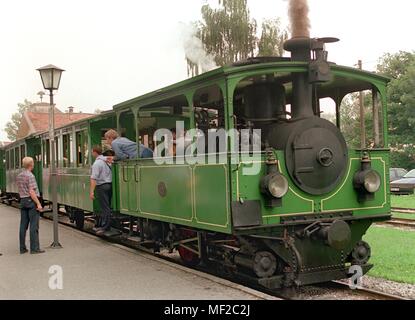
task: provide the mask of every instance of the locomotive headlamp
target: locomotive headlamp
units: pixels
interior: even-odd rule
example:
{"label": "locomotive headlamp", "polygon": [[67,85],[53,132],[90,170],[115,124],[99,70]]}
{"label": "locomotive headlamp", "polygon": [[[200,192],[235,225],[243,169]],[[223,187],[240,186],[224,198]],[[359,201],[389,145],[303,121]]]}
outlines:
{"label": "locomotive headlamp", "polygon": [[284,197],[287,194],[289,187],[287,179],[282,175],[278,173],[274,174],[271,174],[264,177],[263,182],[262,189],[264,194],[267,194],[275,198],[280,199]]}
{"label": "locomotive headlamp", "polygon": [[356,173],[354,179],[354,186],[358,193],[360,202],[363,202],[374,199],[374,194],[380,190],[381,184],[381,177],[379,173],[371,168],[371,161],[368,155],[366,153],[362,159],[362,166],[361,170]]}
{"label": "locomotive headlamp", "polygon": [[282,205],[282,199],[288,192],[289,188],[289,184],[287,178],[280,173],[278,169],[278,162],[273,153],[272,150],[267,150],[267,174],[261,180],[260,186],[261,192],[265,197],[265,205],[270,208],[281,207]]}
{"label": "locomotive headlamp", "polygon": [[367,172],[364,177],[364,186],[366,190],[370,193],[374,193],[378,191],[380,188],[381,182],[381,178],[379,174],[376,171],[372,170],[368,172]]}

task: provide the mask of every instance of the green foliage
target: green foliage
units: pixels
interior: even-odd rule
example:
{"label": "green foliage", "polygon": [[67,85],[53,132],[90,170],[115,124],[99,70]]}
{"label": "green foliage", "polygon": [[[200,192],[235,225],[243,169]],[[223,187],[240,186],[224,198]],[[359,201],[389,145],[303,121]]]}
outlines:
{"label": "green foliage", "polygon": [[216,64],[221,66],[241,59],[245,59],[254,53],[256,41],[255,36],[257,28],[257,24],[255,20],[250,18],[250,12],[247,6],[247,0],[219,0],[220,7],[217,9],[212,8],[208,3],[201,8],[203,22],[200,22],[199,29],[200,38],[205,46],[207,52],[214,55]]}
{"label": "green foliage", "polygon": [[358,100],[358,94],[353,94],[347,96],[343,101],[340,108],[341,130],[344,136],[346,141],[349,148],[354,149],[360,147],[360,110]]}
{"label": "green foliage", "polygon": [[392,78],[388,88],[388,103],[389,131],[390,145],[393,152],[392,157],[392,166],[406,168],[410,169],[415,167],[415,88],[415,53],[405,52],[402,51],[395,54],[387,54],[382,57],[378,66],[378,72]]}
{"label": "green foliage", "polygon": [[[201,10],[202,16],[202,20],[195,23],[197,30],[196,37],[200,39],[208,56],[212,56],[217,66],[222,66],[257,55],[266,56],[275,55],[280,56],[283,52],[283,43],[288,37],[288,32],[282,28],[279,19],[271,20],[267,20],[262,23],[262,32],[261,37],[257,37],[257,21],[251,17],[249,9],[247,4],[247,0],[218,0],[219,5],[216,9],[207,4],[203,5]],[[197,62],[190,59],[187,55],[188,69],[188,73],[193,75],[200,74]]]}
{"label": "green foliage", "polygon": [[[353,93],[346,96],[342,102],[340,109],[341,126],[341,130],[350,149],[357,149],[361,147],[361,143],[360,113],[359,93]],[[372,104],[372,92],[363,92],[364,97],[363,101],[365,113],[365,119],[366,141],[367,146],[372,146],[374,143]]]}
{"label": "green foliage", "polygon": [[402,168],[409,170],[407,169],[414,169],[415,167],[415,161],[414,157],[415,151],[413,146],[409,146],[411,147],[404,147],[402,150],[392,149],[391,156],[391,167]]}
{"label": "green foliage", "polygon": [[393,213],[393,218],[402,219],[410,220],[414,220],[415,222],[415,214],[398,213]]}
{"label": "green foliage", "polygon": [[380,61],[377,67],[377,72],[393,79],[398,79],[407,72],[407,67],[415,62],[415,57],[414,53],[400,51],[399,53],[393,54],[388,53],[384,55],[380,59]]}
{"label": "green foliage", "polygon": [[280,19],[275,19],[273,20],[265,20],[262,24],[262,33],[258,43],[258,56],[282,56],[284,52],[283,44],[288,38],[288,34],[287,30],[282,28],[281,25]]}
{"label": "green foliage", "polygon": [[364,240],[368,242],[372,248],[372,257],[370,262],[376,266],[370,271],[369,275],[394,281],[404,283],[415,284],[415,274],[413,271],[415,268],[415,255],[409,253],[412,253],[415,246],[415,232],[407,231],[403,231],[391,228],[372,227],[368,232]]}
{"label": "green foliage", "polygon": [[31,102],[26,99],[25,99],[23,103],[19,103],[18,106],[18,112],[14,113],[12,116],[11,121],[7,122],[4,130],[6,133],[10,141],[14,141],[17,139],[17,135],[21,122],[24,113],[32,104]]}

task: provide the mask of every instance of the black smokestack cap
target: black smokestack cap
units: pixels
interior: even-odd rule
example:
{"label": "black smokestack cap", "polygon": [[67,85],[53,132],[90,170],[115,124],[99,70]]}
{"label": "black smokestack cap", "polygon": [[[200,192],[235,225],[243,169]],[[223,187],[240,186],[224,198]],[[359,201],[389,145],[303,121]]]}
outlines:
{"label": "black smokestack cap", "polygon": [[311,38],[303,37],[297,37],[299,38],[294,38],[287,40],[284,44],[284,49],[287,51],[291,52],[291,57],[293,61],[300,61],[309,62],[311,59],[311,52],[313,40]]}

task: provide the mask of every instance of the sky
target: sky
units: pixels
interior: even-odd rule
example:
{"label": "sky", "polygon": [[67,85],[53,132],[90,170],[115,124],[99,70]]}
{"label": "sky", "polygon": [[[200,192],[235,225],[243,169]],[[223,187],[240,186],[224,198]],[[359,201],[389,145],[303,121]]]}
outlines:
{"label": "sky", "polygon": [[[129,0],[35,0],[15,0],[0,2],[0,90],[1,94],[0,131],[0,140],[7,140],[3,128],[17,108],[17,104],[27,99],[33,102],[39,102],[38,92],[43,89],[36,69],[48,64],[53,64],[65,69],[60,88],[56,95],[55,102],[62,111],[73,105],[76,111],[93,112],[97,109],[108,110],[118,103],[187,78],[187,72],[183,46],[182,24],[200,19],[200,8],[205,0],[153,0],[149,1]],[[341,42],[328,46],[330,60],[339,64],[354,66],[362,58],[365,69],[374,70],[379,57],[387,52],[408,51],[415,50],[415,38],[412,33],[415,2],[406,0],[385,1],[337,0],[309,0],[312,37],[334,36],[340,38]],[[288,24],[286,0],[248,0],[252,17],[258,20],[280,17],[284,24]]]}

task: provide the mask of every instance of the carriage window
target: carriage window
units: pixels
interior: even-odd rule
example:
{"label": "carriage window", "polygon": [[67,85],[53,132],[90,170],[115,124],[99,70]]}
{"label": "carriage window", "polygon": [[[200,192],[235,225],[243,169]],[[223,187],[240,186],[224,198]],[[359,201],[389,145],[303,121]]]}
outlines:
{"label": "carriage window", "polygon": [[43,164],[44,168],[48,168],[50,164],[51,155],[50,154],[50,140],[46,139],[48,140],[43,140]]}
{"label": "carriage window", "polygon": [[[166,100],[160,101],[148,106],[141,108],[139,112],[139,126],[139,142],[149,148],[155,151],[155,156],[158,154],[165,156],[169,155],[173,156],[177,156],[177,146],[174,140],[176,134],[176,140],[178,135],[183,135],[190,127],[190,114],[189,105],[187,99],[183,94]],[[161,143],[161,141],[157,142],[154,141],[154,135],[158,129],[166,129],[172,131],[173,137],[173,144],[165,146],[165,150],[157,149],[157,143]],[[165,140],[163,136],[162,141]],[[182,132],[177,132],[178,130]]]}
{"label": "carriage window", "polygon": [[89,160],[88,139],[87,132],[88,131],[85,130],[78,132],[76,134],[76,146],[77,162],[77,166],[79,167],[86,166],[89,164]]}
{"label": "carriage window", "polygon": [[125,137],[132,141],[136,141],[136,130],[134,122],[134,116],[132,112],[128,111],[129,112],[125,112],[121,113],[120,118],[120,126],[121,126],[119,134],[123,137]]}
{"label": "carriage window", "polygon": [[21,159],[22,159],[26,157],[26,147],[27,146],[23,145],[20,147],[20,151]]}
{"label": "carriage window", "polygon": [[334,100],[330,98],[325,98],[319,100],[317,108],[317,114],[320,113],[320,117],[331,122],[335,125],[337,125],[337,111],[336,104]]}
{"label": "carriage window", "polygon": [[[107,141],[105,137],[106,132],[113,128],[102,128],[100,132],[101,132],[100,140],[100,144],[102,148],[103,152],[105,152],[112,149],[111,145],[108,145]],[[123,129],[121,129],[121,136],[125,136],[125,130]],[[84,138],[86,139],[85,141],[86,145],[88,142],[87,137]]]}
{"label": "carriage window", "polygon": [[[340,114],[341,130],[349,147],[353,149],[359,149],[363,146],[361,140],[362,134],[362,130],[364,130],[364,143],[365,147],[370,149],[384,146],[383,131],[383,117],[381,104],[379,102],[378,94],[376,90],[365,90],[360,93],[358,92],[348,94],[343,98],[340,109]],[[364,121],[361,123],[361,104],[363,105],[364,115]]]}
{"label": "carriage window", "polygon": [[13,170],[15,169],[15,153],[14,149],[11,149],[10,152],[10,169]]}
{"label": "carriage window", "polygon": [[6,169],[9,170],[10,168],[10,152],[8,151],[6,151]]}
{"label": "carriage window", "polygon": [[67,134],[62,136],[63,146],[63,166],[66,167],[70,167],[71,165],[71,146],[72,138],[71,134]]}
{"label": "carriage window", "polygon": [[[225,120],[224,100],[222,91],[218,85],[213,85],[196,91],[193,100],[195,111],[195,122],[196,128],[203,132],[205,140],[206,153],[215,153],[226,152],[226,136],[221,137],[219,133],[219,129],[225,129],[226,125]],[[208,138],[215,138],[217,143],[214,143]],[[224,142],[222,138],[225,138]]]}
{"label": "carriage window", "polygon": [[61,156],[59,152],[59,142],[61,138],[60,137],[56,137],[55,144],[55,159],[56,167],[59,167],[60,160],[60,156]]}
{"label": "carriage window", "polygon": [[20,150],[19,150],[20,148],[18,147],[16,148],[15,149],[15,168],[18,169],[20,168],[20,162],[21,164],[20,155]]}

